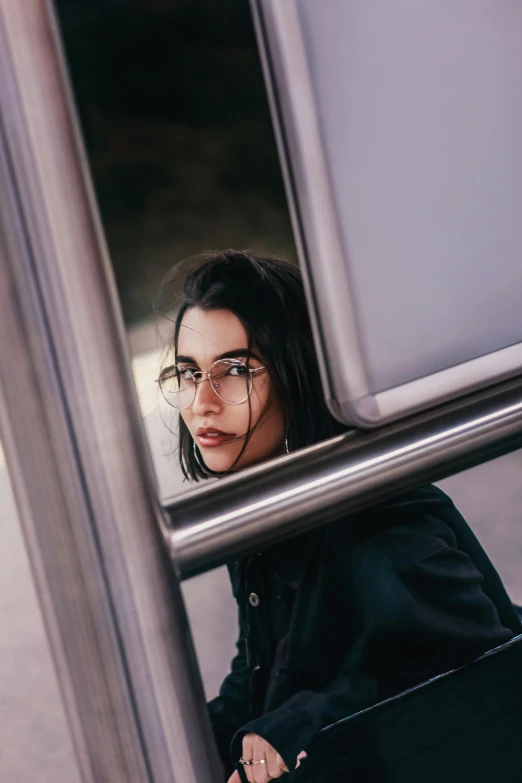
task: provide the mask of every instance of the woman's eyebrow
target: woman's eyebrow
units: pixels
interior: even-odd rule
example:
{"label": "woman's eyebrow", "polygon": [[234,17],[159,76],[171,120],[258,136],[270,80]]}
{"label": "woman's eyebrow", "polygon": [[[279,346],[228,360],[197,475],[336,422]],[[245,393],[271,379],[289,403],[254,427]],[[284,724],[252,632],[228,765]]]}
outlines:
{"label": "woman's eyebrow", "polygon": [[191,357],[183,355],[177,355],[176,358],[176,363],[180,363],[181,362],[185,364],[191,364],[197,366],[197,362]]}
{"label": "woman's eyebrow", "polygon": [[[215,356],[213,361],[217,361],[228,358],[244,358],[248,357],[260,361],[258,356],[247,348],[240,348],[224,352],[217,356]],[[191,364],[197,366],[199,365],[194,358],[186,355],[176,355],[176,362],[178,363]]]}
{"label": "woman's eyebrow", "polygon": [[215,357],[214,361],[229,358],[252,358],[260,361],[259,357],[253,352],[247,348],[240,348],[225,352]]}

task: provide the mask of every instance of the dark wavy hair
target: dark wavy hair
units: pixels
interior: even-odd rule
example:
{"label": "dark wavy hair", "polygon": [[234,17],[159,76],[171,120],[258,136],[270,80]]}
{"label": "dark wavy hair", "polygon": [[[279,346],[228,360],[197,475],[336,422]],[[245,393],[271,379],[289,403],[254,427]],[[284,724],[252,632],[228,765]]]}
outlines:
{"label": "dark wavy hair", "polygon": [[[187,262],[189,267],[184,279],[181,300],[175,319],[171,347],[176,355],[182,320],[188,309],[194,307],[210,310],[225,309],[235,314],[246,331],[250,351],[255,346],[267,368],[271,381],[271,396],[266,407],[276,398],[282,407],[290,452],[347,431],[345,427],[332,417],[325,404],[300,272],[296,266],[284,260],[251,252],[228,249],[206,253]],[[194,442],[181,416],[179,420],[179,456],[182,472],[186,479],[195,481],[209,477],[194,454]],[[179,278],[179,269],[175,266],[163,281],[160,292],[170,291]],[[253,431],[261,423],[263,411],[260,420],[249,430],[238,459],[243,452]]]}

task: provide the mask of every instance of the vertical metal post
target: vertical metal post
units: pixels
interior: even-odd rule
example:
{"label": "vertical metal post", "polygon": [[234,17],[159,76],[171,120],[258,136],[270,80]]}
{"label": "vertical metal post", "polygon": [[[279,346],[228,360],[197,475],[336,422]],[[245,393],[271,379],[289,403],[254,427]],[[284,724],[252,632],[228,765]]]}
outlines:
{"label": "vertical metal post", "polygon": [[125,344],[125,336],[75,124],[50,2],[43,0],[0,0],[0,400],[1,432],[31,562],[83,780],[104,783],[218,783],[222,771],[211,736],[195,654],[177,579],[171,572],[158,529],[163,517],[156,499]]}

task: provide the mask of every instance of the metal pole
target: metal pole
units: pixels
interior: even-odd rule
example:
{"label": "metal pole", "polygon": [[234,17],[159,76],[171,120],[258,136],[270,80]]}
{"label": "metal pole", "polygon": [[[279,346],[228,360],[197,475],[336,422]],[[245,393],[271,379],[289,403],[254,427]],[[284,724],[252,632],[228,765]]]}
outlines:
{"label": "metal pole", "polygon": [[522,447],[522,379],[519,378],[403,422],[372,433],[347,434],[229,478],[175,500],[165,508],[171,518],[173,528],[169,535],[172,555],[184,579],[212,568],[235,556],[242,555],[387,499],[399,493],[446,476]]}
{"label": "metal pole", "polygon": [[156,497],[129,366],[123,326],[74,121],[50,3],[43,0],[0,0],[0,331],[1,431],[26,541],[83,780],[90,783],[216,783],[222,776],[206,713],[203,691],[180,589],[165,552],[158,527],[163,521]]}

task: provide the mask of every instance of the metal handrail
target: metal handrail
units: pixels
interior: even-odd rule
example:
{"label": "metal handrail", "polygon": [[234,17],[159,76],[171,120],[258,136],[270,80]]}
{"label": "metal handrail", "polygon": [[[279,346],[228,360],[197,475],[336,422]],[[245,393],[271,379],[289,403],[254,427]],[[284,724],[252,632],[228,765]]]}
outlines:
{"label": "metal handrail", "polygon": [[218,783],[223,777],[205,705],[204,693],[180,589],[165,552],[158,526],[161,515],[131,373],[124,327],[71,106],[50,0],[0,0],[0,423],[8,467],[83,783]]}
{"label": "metal handrail", "polygon": [[385,500],[398,493],[444,477],[522,447],[522,378],[518,378],[373,433],[349,433],[214,483],[167,502],[165,509],[170,526],[167,538],[173,560],[183,579],[217,566],[231,559],[326,523],[338,517]]}

